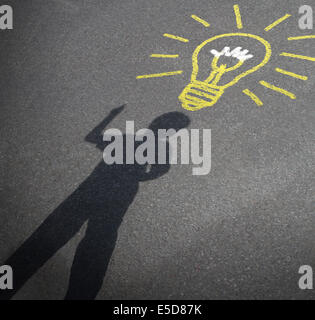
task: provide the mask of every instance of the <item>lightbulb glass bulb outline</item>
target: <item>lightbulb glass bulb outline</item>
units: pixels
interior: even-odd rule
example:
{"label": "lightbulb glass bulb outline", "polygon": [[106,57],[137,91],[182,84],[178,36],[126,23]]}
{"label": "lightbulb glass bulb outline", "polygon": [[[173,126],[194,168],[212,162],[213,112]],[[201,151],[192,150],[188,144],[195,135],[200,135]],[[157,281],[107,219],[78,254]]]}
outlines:
{"label": "lightbulb glass bulb outline", "polygon": [[[215,105],[227,88],[232,86],[244,77],[258,70],[269,62],[272,52],[270,43],[261,37],[253,34],[243,33],[228,33],[215,36],[206,40],[199,45],[195,50],[192,57],[192,61],[193,69],[190,82],[179,96],[183,108],[192,111],[198,110]],[[217,72],[217,76],[215,77],[216,73],[212,73],[205,81],[198,81],[197,78],[199,72],[198,57],[201,50],[208,44],[215,40],[229,37],[246,37],[254,39],[260,42],[265,48],[266,53],[262,61],[257,65],[235,77],[232,81],[222,86],[216,85],[222,75],[227,72],[237,69],[242,65],[244,61],[240,60],[238,64],[231,68],[223,70]],[[218,57],[214,57],[212,64],[212,70],[218,60]],[[212,80],[212,84],[208,83]]]}

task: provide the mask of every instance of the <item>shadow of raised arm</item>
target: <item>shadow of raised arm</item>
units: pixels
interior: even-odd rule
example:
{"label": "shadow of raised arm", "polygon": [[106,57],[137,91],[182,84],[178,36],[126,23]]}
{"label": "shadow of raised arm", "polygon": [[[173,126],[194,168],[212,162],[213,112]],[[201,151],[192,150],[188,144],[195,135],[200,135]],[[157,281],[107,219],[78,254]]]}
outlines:
{"label": "shadow of raised arm", "polygon": [[122,112],[125,107],[125,105],[123,105],[119,107],[112,110],[111,111],[107,117],[99,124],[85,137],[85,141],[86,141],[93,144],[98,145],[102,143],[102,133],[103,131],[106,127],[118,114]]}

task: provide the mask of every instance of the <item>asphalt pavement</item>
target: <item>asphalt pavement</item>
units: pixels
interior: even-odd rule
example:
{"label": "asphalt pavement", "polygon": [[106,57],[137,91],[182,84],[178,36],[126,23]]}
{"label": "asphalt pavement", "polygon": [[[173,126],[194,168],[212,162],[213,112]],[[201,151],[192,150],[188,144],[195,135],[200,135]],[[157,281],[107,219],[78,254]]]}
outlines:
{"label": "asphalt pavement", "polygon": [[[315,175],[315,90],[315,61],[279,56],[283,52],[315,57],[315,39],[288,41],[288,37],[315,34],[315,30],[300,30],[298,9],[306,1],[294,0],[280,1],[148,0],[103,1],[99,0],[35,0],[7,1],[14,10],[14,30],[0,31],[0,102],[1,106],[0,145],[0,266],[19,250],[28,255],[14,259],[24,280],[13,299],[63,299],[67,292],[72,271],[79,289],[90,269],[100,271],[96,299],[315,299],[315,291],[298,289],[299,267],[306,264],[315,267]],[[93,216],[96,196],[92,186],[98,182],[97,170],[103,151],[85,137],[115,109],[123,105],[124,109],[107,124],[107,128],[116,128],[124,132],[127,120],[134,120],[136,129],[147,128],[154,119],[170,112],[180,112],[190,119],[189,129],[212,129],[212,171],[206,176],[192,176],[192,165],[174,165],[158,179],[139,182],[131,198],[126,183],[121,192],[116,188],[115,201],[130,205],[113,224],[118,231],[117,239],[108,240],[95,219],[97,234],[87,247],[92,249],[78,268],[73,262],[89,227],[89,218],[82,219],[80,202],[73,202],[79,191],[90,204],[89,215]],[[239,32],[233,8],[236,2],[241,10],[243,32],[260,35],[270,42],[272,49],[271,61],[263,68],[243,79],[227,90],[215,106],[192,112],[182,108],[178,96],[190,80],[193,52],[200,43],[218,34]],[[111,247],[112,253],[106,266],[95,258],[93,243]],[[296,100],[260,85],[261,79],[296,94]],[[136,80],[137,76],[180,70],[184,73],[167,77]],[[276,67],[309,77],[305,81],[275,72]],[[289,12],[293,16],[267,32],[263,29]],[[258,106],[242,91],[248,88],[263,101],[263,106]],[[177,59],[150,58],[150,54],[179,54]],[[191,18],[192,13],[210,23],[209,29]],[[190,40],[185,42],[163,37],[166,32]],[[49,224],[55,213],[61,205],[61,219]],[[87,190],[79,186],[85,181],[91,181]],[[62,240],[57,236],[67,231],[67,236]],[[104,185],[111,186],[112,182],[104,180]],[[115,205],[108,201],[109,211]]]}

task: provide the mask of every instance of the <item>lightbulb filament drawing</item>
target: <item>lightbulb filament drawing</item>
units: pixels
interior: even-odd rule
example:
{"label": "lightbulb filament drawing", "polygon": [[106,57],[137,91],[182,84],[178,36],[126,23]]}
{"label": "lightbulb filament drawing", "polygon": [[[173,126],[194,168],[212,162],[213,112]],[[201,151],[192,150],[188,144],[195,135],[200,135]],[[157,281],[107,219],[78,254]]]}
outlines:
{"label": "lightbulb filament drawing", "polygon": [[[194,111],[213,106],[217,104],[228,88],[234,86],[242,79],[257,71],[266,65],[270,60],[272,54],[271,43],[260,36],[247,33],[235,32],[213,36],[203,42],[195,48],[192,57],[192,72],[190,81],[182,91],[178,98],[183,108],[187,110]],[[265,88],[284,95],[293,100],[297,98],[294,93],[274,85],[264,80],[260,80],[258,84]],[[137,76],[137,79],[143,79],[165,77],[173,76],[183,74],[183,70],[171,71]],[[296,80],[308,80],[307,76],[299,74],[277,67],[274,70],[283,76],[290,77]],[[264,28],[264,31],[269,33],[276,27],[288,20],[292,15],[286,14]],[[294,53],[282,52],[278,55],[288,58],[311,61],[315,62],[315,58]],[[241,92],[248,97],[258,106],[262,106],[263,102],[250,88],[246,88]],[[234,9],[236,21],[236,25],[238,29],[243,29],[243,24],[240,9],[238,5],[234,5]],[[180,54],[151,54],[151,58],[158,58],[175,60],[179,58]],[[183,37],[170,34],[164,34],[164,37],[184,43],[189,43],[189,39]],[[199,23],[204,27],[209,28],[210,24],[205,20],[195,15],[191,15],[192,19]],[[307,36],[288,37],[288,41],[315,39],[315,35]],[[238,45],[233,47],[229,43],[237,41],[244,43],[242,47]],[[222,38],[225,42],[224,48],[222,45]],[[227,64],[226,58],[230,59]]]}

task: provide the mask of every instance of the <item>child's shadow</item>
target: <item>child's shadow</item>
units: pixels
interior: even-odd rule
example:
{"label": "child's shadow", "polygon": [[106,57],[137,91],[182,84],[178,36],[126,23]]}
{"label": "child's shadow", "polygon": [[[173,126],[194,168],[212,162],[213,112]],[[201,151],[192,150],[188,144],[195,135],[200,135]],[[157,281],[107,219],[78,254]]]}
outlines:
{"label": "child's shadow", "polygon": [[[75,235],[84,223],[88,221],[87,229],[84,237],[77,248],[71,270],[70,280],[66,299],[94,299],[102,285],[106,270],[116,243],[118,229],[126,212],[136,196],[140,181],[146,181],[158,178],[168,172],[170,167],[168,163],[148,166],[135,164],[129,165],[106,165],[102,160],[90,175],[67,199],[56,208],[40,226],[5,263],[13,268],[14,276],[14,289],[0,292],[0,298],[10,299],[37,270]],[[189,118],[180,112],[171,112],[158,117],[149,126],[157,138],[157,129],[173,129],[178,130],[188,126],[190,122]],[[102,132],[105,128],[125,107],[114,109],[85,139],[94,144],[103,151],[107,143],[103,141]],[[126,139],[126,135],[124,135],[124,146]]]}

